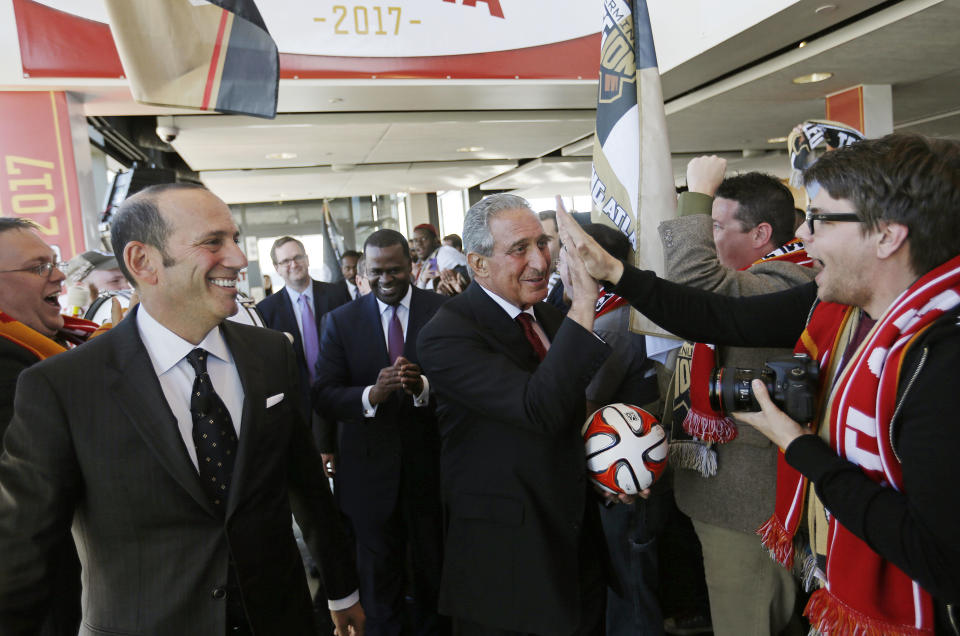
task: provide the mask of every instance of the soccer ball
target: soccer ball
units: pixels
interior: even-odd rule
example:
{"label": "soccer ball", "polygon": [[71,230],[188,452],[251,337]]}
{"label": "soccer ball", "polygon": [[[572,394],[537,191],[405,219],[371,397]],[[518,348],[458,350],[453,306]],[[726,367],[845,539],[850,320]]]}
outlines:
{"label": "soccer ball", "polygon": [[668,446],[664,430],[651,414],[635,406],[619,403],[615,403],[601,408],[588,417],[582,429],[586,447],[587,472],[592,481],[606,492],[635,494],[647,488],[661,476],[667,465]]}

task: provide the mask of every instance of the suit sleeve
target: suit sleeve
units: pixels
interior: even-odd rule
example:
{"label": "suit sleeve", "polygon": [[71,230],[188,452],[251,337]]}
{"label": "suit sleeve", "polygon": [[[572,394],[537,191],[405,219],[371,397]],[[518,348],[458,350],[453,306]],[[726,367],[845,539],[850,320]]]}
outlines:
{"label": "suit sleeve", "polygon": [[4,451],[0,456],[0,634],[7,636],[36,634],[47,610],[56,550],[68,536],[82,479],[75,455],[65,411],[55,388],[38,369],[28,369],[22,374],[14,405],[14,414],[4,440]]}
{"label": "suit sleeve", "polygon": [[353,386],[349,384],[350,379],[347,347],[343,339],[340,323],[341,315],[328,314],[323,323],[320,352],[317,363],[317,379],[312,389],[314,401],[322,416],[330,420],[356,420],[363,418],[362,395],[365,386]]}
{"label": "suit sleeve", "polygon": [[[295,419],[289,447],[289,466],[291,507],[309,550],[319,566],[328,598],[334,601],[348,596],[358,588],[355,566],[352,557],[353,552],[340,521],[340,516],[322,468],[322,463],[307,423],[302,420],[298,409],[292,409]],[[299,386],[299,375],[291,346],[285,338],[283,342],[286,371],[290,387]],[[299,403],[299,396],[294,395],[294,404]]]}
{"label": "suit sleeve", "polygon": [[418,344],[420,360],[436,394],[461,405],[465,410],[475,412],[485,419],[493,420],[542,434],[554,435],[568,432],[571,414],[583,411],[585,389],[593,375],[609,355],[609,347],[589,331],[569,319],[564,319],[545,358],[533,372],[523,369],[484,337],[479,328],[446,307],[440,309],[435,320],[422,329]]}
{"label": "suit sleeve", "polygon": [[709,215],[695,214],[663,222],[658,227],[664,252],[665,278],[670,281],[705,290],[732,296],[751,296],[786,289],[812,280],[816,270],[787,262],[769,262],[743,270],[733,270],[720,264],[712,234],[712,219]]}

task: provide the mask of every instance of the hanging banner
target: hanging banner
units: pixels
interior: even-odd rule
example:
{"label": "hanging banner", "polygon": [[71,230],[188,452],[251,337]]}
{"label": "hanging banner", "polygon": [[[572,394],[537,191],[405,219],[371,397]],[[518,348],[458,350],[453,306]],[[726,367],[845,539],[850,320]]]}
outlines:
{"label": "hanging banner", "polygon": [[[623,232],[631,242],[633,265],[663,274],[663,255],[657,227],[659,223],[676,216],[676,197],[660,80],[649,17],[645,0],[603,0],[603,19],[596,135],[594,146],[591,193],[594,204],[593,221],[609,224]],[[667,333],[634,310],[631,320],[632,331],[659,335]]]}
{"label": "hanging banner", "polygon": [[0,92],[0,164],[0,216],[27,218],[36,223],[44,240],[56,250],[60,259],[64,261],[85,250],[83,224],[66,97],[65,92]]}
{"label": "hanging banner", "polygon": [[[599,43],[593,3],[580,0],[390,0],[382,5],[376,0],[337,3],[271,0],[258,3],[265,27],[276,42],[280,53],[280,73],[283,78],[363,77],[370,78],[427,78],[594,79],[597,69],[595,50]],[[24,72],[31,77],[56,76],[56,58],[63,55],[62,66],[76,72],[77,58],[117,55],[108,28],[99,39],[94,34],[96,25],[106,26],[108,15],[101,0],[13,0],[16,11]],[[126,6],[127,14],[143,14],[157,36],[175,38],[179,30],[169,30],[148,16],[166,13],[173,4],[206,5],[207,0],[110,0],[110,12]],[[103,73],[89,76],[116,77],[117,66],[104,65]],[[85,33],[83,40],[74,42],[70,34],[74,24]],[[239,0],[221,0],[226,8]],[[185,47],[181,54],[193,53],[192,47]]]}
{"label": "hanging banner", "polygon": [[135,100],[144,103],[273,118],[276,114],[279,74],[278,50],[252,0],[106,0],[112,32]]}

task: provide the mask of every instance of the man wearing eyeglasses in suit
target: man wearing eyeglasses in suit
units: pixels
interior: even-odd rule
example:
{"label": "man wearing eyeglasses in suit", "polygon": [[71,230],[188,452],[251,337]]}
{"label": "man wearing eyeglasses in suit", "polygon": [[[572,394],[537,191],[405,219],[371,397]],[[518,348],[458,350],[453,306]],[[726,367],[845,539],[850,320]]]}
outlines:
{"label": "man wearing eyeglasses in suit", "polygon": [[[56,252],[40,237],[31,221],[16,217],[0,217],[0,444],[13,413],[13,400],[17,381],[22,371],[45,358],[61,352],[85,339],[94,329],[78,332],[74,329],[66,330],[58,299],[65,276],[60,269]],[[68,541],[59,548],[58,570],[52,579],[56,601],[47,614],[41,634],[45,636],[57,636],[77,633],[80,620],[80,566],[73,543]],[[70,328],[87,322],[72,318]]]}

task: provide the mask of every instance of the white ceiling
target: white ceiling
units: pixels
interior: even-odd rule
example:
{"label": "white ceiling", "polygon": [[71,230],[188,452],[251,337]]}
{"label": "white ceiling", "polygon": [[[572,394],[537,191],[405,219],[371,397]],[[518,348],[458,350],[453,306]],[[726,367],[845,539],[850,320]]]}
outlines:
{"label": "white ceiling", "polygon": [[[276,121],[217,115],[173,115],[170,122],[182,130],[173,147],[216,193],[231,202],[271,201],[410,191],[432,192],[480,185],[486,189],[517,187],[529,192],[561,185],[567,194],[587,194],[592,143],[597,81],[282,80]],[[760,169],[786,175],[784,144],[769,144],[767,139],[783,136],[804,119],[824,117],[824,96],[860,84],[892,84],[895,128],[960,139],[960,0],[902,0],[815,38],[811,36],[881,4],[880,0],[836,0],[834,10],[819,11],[825,0],[804,0],[662,75],[675,173],[682,176],[686,161],[696,153],[725,153],[733,170]],[[81,90],[87,115],[174,112],[130,104],[129,93],[119,82]],[[832,71],[832,79],[818,84],[794,85],[791,78],[814,71]],[[295,153],[293,159],[266,159],[272,153]],[[791,45],[809,39],[803,49]]]}

